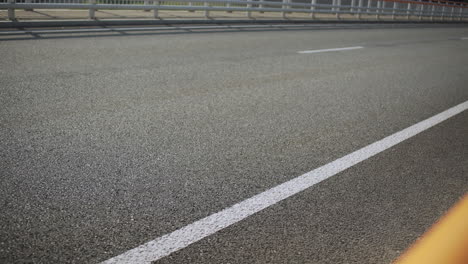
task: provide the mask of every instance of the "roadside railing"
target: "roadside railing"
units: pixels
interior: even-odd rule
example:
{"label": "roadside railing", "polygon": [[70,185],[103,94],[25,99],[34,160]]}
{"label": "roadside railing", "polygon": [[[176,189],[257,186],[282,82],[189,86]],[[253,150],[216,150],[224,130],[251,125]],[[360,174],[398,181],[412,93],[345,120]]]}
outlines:
{"label": "roadside railing", "polygon": [[7,9],[9,20],[15,20],[15,10],[22,9],[26,10],[41,9],[89,9],[89,19],[96,19],[95,10],[117,9],[124,10],[152,10],[155,18],[159,17],[158,11],[165,10],[204,11],[205,17],[210,17],[210,11],[245,12],[249,18],[253,12],[272,12],[281,13],[284,18],[291,13],[308,13],[311,19],[316,18],[315,14],[328,14],[339,20],[344,15],[350,15],[357,20],[373,18],[377,19],[394,19],[411,21],[424,20],[438,21],[455,20],[462,21],[468,17],[468,4],[449,1],[430,1],[382,0],[258,0],[183,0],[169,1],[147,0],[0,0],[0,9]]}

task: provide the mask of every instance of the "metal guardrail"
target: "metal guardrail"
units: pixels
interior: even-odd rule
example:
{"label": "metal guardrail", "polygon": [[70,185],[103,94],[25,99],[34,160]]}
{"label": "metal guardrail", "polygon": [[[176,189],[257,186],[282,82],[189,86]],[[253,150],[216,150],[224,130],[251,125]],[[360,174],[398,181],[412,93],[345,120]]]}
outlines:
{"label": "metal guardrail", "polygon": [[362,15],[373,16],[378,20],[383,16],[388,16],[393,19],[402,19],[411,21],[429,18],[433,21],[456,20],[463,20],[468,17],[468,5],[464,3],[445,1],[434,1],[380,0],[261,0],[180,0],[170,1],[148,0],[0,0],[0,9],[7,9],[9,20],[15,20],[15,10],[20,9],[30,10],[35,9],[89,9],[89,19],[95,19],[95,11],[100,9],[141,10],[153,10],[155,18],[159,17],[158,10],[167,10],[204,11],[205,17],[210,17],[210,11],[244,11],[249,18],[252,12],[277,12],[282,13],[283,17],[292,12],[307,13],[314,19],[316,14],[333,14],[338,20],[342,14],[352,15],[357,19],[362,19]]}

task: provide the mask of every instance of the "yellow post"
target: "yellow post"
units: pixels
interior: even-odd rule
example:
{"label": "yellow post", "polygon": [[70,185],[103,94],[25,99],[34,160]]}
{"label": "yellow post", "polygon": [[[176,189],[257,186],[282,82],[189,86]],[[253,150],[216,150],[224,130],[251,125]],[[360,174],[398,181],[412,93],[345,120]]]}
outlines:
{"label": "yellow post", "polygon": [[437,223],[418,241],[394,263],[397,264],[468,264],[468,193],[463,199],[450,209],[448,213]]}

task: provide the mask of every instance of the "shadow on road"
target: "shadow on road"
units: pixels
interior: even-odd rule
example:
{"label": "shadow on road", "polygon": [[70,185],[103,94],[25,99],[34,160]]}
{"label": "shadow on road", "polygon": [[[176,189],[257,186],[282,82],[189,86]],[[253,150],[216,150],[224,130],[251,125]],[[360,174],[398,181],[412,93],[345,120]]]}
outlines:
{"label": "shadow on road", "polygon": [[8,31],[0,31],[0,41],[34,40],[49,39],[69,39],[124,36],[149,36],[166,35],[189,34],[229,33],[244,32],[260,32],[283,31],[297,31],[355,29],[380,29],[403,28],[418,28],[451,27],[465,27],[468,25],[460,24],[380,24],[318,24],[290,26],[284,25],[262,25],[245,27],[237,25],[219,25],[215,24],[213,25],[204,27],[182,26],[172,25],[161,27],[150,27],[146,28],[142,27],[137,28],[133,27],[109,27],[103,26],[99,27],[66,29],[62,28],[46,29],[34,29],[18,28]]}

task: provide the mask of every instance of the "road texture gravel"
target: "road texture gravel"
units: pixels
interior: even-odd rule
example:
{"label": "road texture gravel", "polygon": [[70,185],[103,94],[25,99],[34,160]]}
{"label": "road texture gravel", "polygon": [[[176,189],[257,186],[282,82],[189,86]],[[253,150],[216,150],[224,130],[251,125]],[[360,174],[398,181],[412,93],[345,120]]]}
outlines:
{"label": "road texture gravel", "polygon": [[[467,100],[468,42],[460,39],[468,36],[468,27],[364,30],[296,30],[161,35],[82,37],[78,39],[64,35],[54,39],[15,40],[0,42],[0,203],[0,263],[98,263],[186,225],[347,154]],[[302,193],[253,216],[161,261],[179,263],[295,262],[324,263],[389,263],[467,190],[467,114],[463,113]],[[363,45],[359,50],[298,55],[301,50],[337,48]]]}

